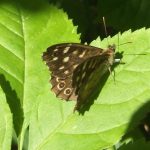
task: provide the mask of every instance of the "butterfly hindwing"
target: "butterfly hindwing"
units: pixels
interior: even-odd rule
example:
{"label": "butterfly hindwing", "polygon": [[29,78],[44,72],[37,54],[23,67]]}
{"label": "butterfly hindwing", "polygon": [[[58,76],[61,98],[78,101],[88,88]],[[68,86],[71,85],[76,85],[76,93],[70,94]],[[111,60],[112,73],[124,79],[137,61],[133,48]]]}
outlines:
{"label": "butterfly hindwing", "polygon": [[56,95],[56,96],[61,98],[62,99],[69,100],[69,99],[73,100],[77,100],[77,95],[75,95],[75,88],[72,87],[72,78],[70,76],[64,79],[62,79],[58,77],[52,76],[50,81],[52,85],[51,91],[52,90]]}
{"label": "butterfly hindwing", "polygon": [[[104,55],[96,56],[92,57],[88,59],[77,67],[74,71],[73,76],[73,87],[76,87],[76,92],[78,95],[77,103],[76,104],[75,109],[77,109],[78,110],[82,105],[87,103],[88,99],[88,98],[93,91],[94,89],[95,84],[97,84],[101,76],[109,69],[110,65],[108,63],[108,58],[107,54],[102,54]],[[101,66],[101,72],[98,72],[100,73],[95,76],[99,77],[95,80],[93,76],[96,72],[96,70],[100,68]],[[94,79],[94,81],[92,80]],[[91,84],[93,85],[90,85]]]}
{"label": "butterfly hindwing", "polygon": [[[94,58],[89,59],[87,64],[88,66],[84,73],[84,64],[81,64],[81,66],[77,66],[79,67],[75,70],[76,74],[77,72],[81,72],[79,74],[80,75],[74,74],[75,82],[77,79],[76,85],[78,96],[77,102],[75,107],[74,110],[79,110],[85,105],[89,102],[90,98],[89,100],[90,97],[96,89],[95,88],[97,84],[98,84],[101,79],[101,78],[108,70],[110,66],[110,64],[108,64],[108,60],[103,58],[105,58],[105,56],[101,55],[103,56],[92,57]],[[86,73],[86,77],[85,75]]]}

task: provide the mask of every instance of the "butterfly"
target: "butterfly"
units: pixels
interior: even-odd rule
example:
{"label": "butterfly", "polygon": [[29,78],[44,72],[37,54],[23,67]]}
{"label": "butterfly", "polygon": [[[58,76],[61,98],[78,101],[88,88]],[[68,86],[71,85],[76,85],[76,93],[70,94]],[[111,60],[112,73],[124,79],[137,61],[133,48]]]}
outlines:
{"label": "butterfly", "polygon": [[[121,60],[115,59],[115,45],[109,45],[107,49],[103,49],[92,46],[75,43],[61,43],[63,44],[59,44],[53,45],[47,48],[47,51],[43,53],[43,59],[46,63],[47,67],[48,66],[51,73],[51,77],[50,81],[52,85],[52,86],[51,90],[57,95],[55,96],[65,100],[73,100],[77,101],[74,110],[79,110],[82,106],[87,100],[87,96],[84,100],[84,95],[89,92],[89,90],[94,87],[92,85],[88,85],[88,82],[93,78],[95,72],[99,69],[100,71],[100,75],[95,75],[100,77],[106,73],[107,71],[111,71],[111,66],[115,63],[113,62],[118,62]],[[83,92],[83,96],[78,96],[81,95],[83,90],[87,92]],[[96,84],[97,80],[91,83]]]}

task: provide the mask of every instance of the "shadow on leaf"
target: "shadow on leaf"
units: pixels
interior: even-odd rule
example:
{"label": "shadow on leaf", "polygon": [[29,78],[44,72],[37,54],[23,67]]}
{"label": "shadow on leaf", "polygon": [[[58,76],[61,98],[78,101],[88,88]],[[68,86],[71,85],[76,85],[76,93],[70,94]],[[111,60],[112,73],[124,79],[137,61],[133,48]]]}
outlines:
{"label": "shadow on leaf", "polygon": [[[150,139],[150,118],[149,120],[150,113],[150,99],[145,101],[149,101],[149,102],[146,103],[137,110],[139,111],[136,111],[132,117],[128,127],[127,128],[127,129],[124,136],[123,137],[121,141],[121,143],[125,143],[125,141],[128,141],[128,144],[125,144],[125,145],[124,149],[123,146],[118,150],[121,150],[132,149],[136,147],[136,144],[133,143],[135,143],[139,140],[144,139],[143,141],[144,141],[143,143],[139,145],[138,149],[143,149],[143,147],[147,147],[148,146],[147,144],[149,143],[147,143]],[[130,141],[127,140],[130,139]]]}
{"label": "shadow on leaf", "polygon": [[[84,115],[85,111],[88,111],[93,103],[94,103],[94,100],[96,100],[100,93],[108,78],[110,74],[109,70],[108,72],[108,67],[109,67],[107,63],[108,63],[108,60],[104,61],[103,60],[101,65],[95,70],[94,71],[83,86],[81,86],[81,90],[79,91],[79,95],[77,101],[77,103],[75,109],[79,111],[80,114]],[[119,53],[117,53],[115,54],[115,58],[120,59],[122,59],[123,55],[123,52]],[[114,68],[120,63],[113,63],[115,64],[111,67],[111,71],[114,71]]]}
{"label": "shadow on leaf", "polygon": [[14,126],[17,136],[19,135],[22,127],[23,119],[23,112],[20,102],[19,98],[17,96],[16,92],[13,90],[12,89],[9,82],[7,81],[6,80],[4,76],[5,75],[0,75],[0,84],[6,96],[7,104],[8,102],[12,115],[13,113],[13,122]]}

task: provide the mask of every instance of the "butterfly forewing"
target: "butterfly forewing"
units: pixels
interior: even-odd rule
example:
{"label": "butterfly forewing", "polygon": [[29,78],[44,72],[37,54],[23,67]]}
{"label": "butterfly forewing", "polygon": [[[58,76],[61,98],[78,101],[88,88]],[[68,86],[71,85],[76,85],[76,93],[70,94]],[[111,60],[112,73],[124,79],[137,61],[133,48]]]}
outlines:
{"label": "butterfly forewing", "polygon": [[70,44],[64,43],[66,44],[60,44],[54,45],[48,48],[46,52],[44,52],[43,57],[43,58],[46,62],[46,63],[49,67],[49,68],[52,73],[52,75],[62,77],[60,78],[64,78],[67,76],[71,75],[76,67],[85,60],[90,57],[98,55],[102,52],[102,49],[100,49],[95,47],[84,45],[73,43],[74,44]]}

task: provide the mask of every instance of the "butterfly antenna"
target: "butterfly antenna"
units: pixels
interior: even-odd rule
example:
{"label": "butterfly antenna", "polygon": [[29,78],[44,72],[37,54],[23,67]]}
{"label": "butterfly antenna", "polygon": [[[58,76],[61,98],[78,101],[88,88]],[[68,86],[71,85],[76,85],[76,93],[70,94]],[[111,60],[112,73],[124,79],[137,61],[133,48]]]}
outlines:
{"label": "butterfly antenna", "polygon": [[105,17],[103,17],[103,21],[105,33],[105,37],[106,35],[108,45],[109,45],[108,38],[107,39],[108,35],[106,27]]}
{"label": "butterfly antenna", "polygon": [[117,45],[118,49],[118,53],[119,51],[119,32],[118,35],[118,47]]}

